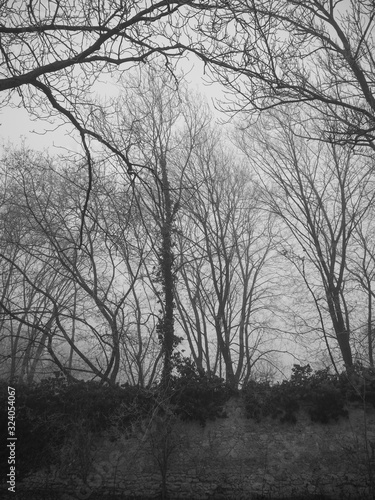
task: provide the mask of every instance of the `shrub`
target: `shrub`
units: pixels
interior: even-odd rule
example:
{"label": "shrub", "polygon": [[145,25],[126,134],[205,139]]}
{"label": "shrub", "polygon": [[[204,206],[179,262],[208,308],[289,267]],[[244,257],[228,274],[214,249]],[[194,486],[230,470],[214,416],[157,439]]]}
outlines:
{"label": "shrub", "polygon": [[[62,377],[43,380],[41,383],[30,386],[18,384],[15,386],[16,392],[16,426],[17,448],[17,469],[18,479],[30,472],[59,461],[59,452],[77,432],[77,428],[85,429],[87,433],[102,431],[109,428],[119,414],[121,426],[128,426],[143,413],[144,415],[152,405],[152,399],[146,391],[136,387],[104,386],[94,382],[80,382],[68,385]],[[6,429],[6,400],[7,390],[5,385],[2,391],[2,409],[0,418]]]}
{"label": "shrub", "polygon": [[201,425],[205,425],[206,421],[225,416],[223,412],[223,408],[226,402],[234,393],[222,379],[214,375],[209,375],[205,373],[199,373],[195,365],[187,358],[182,358],[176,355],[174,361],[176,370],[176,374],[173,378],[172,383],[172,391],[171,402],[174,407],[175,413],[183,420],[194,420],[199,421]]}
{"label": "shrub", "polygon": [[337,419],[341,416],[347,416],[345,392],[340,378],[329,373],[328,369],[314,372],[309,365],[304,366],[294,365],[290,380],[273,385],[251,382],[244,388],[243,393],[247,415],[259,421],[262,417],[270,416],[274,418],[278,418],[283,422],[296,422],[297,413],[300,408],[304,408],[310,416],[311,420],[324,423]]}
{"label": "shrub", "polygon": [[251,380],[243,390],[243,396],[245,404],[245,410],[248,417],[254,419],[259,422],[263,418],[270,416],[273,418],[279,418],[281,422],[285,422],[296,423],[296,414],[299,409],[299,403],[294,392],[290,390],[290,386],[286,381],[279,384],[271,385],[267,383],[258,383]]}

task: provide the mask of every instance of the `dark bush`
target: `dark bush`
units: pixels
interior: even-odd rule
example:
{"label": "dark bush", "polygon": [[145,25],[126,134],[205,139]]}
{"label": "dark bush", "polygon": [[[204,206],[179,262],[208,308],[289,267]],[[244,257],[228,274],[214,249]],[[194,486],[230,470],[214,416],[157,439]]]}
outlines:
{"label": "dark bush", "polygon": [[[31,386],[19,384],[15,385],[16,395],[17,481],[27,473],[58,461],[62,448],[67,449],[79,433],[87,435],[116,427],[122,432],[133,428],[134,423],[155,414],[155,408],[169,412],[185,420],[195,420],[203,425],[209,420],[225,416],[224,407],[229,398],[239,392],[233,390],[219,377],[198,371],[195,365],[188,359],[175,355],[174,360],[174,372],[168,388],[154,387],[148,390],[133,386],[104,386],[94,382],[79,382],[68,384],[63,377],[51,378]],[[327,369],[313,372],[309,365],[303,366],[295,365],[290,380],[273,385],[251,381],[241,390],[247,416],[258,421],[268,416],[292,423],[296,421],[299,408],[307,411],[313,421],[325,423],[347,415],[346,407],[347,403],[375,404],[375,376],[370,370],[357,366],[353,374],[331,375]],[[3,429],[7,429],[7,383],[1,383],[1,400],[0,423]],[[6,477],[7,465],[7,448],[3,447],[0,453],[2,478]]]}
{"label": "dark bush", "polygon": [[234,393],[222,379],[214,375],[209,375],[205,373],[199,373],[195,365],[187,358],[182,358],[176,355],[174,362],[176,373],[172,381],[172,391],[171,402],[174,407],[175,413],[183,420],[193,420],[198,421],[203,425],[209,420],[224,416],[223,412],[223,408],[226,402]]}
{"label": "dark bush", "polygon": [[[30,386],[19,384],[15,385],[16,393],[17,480],[19,480],[26,474],[58,462],[62,448],[80,437],[77,433],[82,432],[86,434],[104,431],[115,425],[123,431],[137,422],[149,417],[156,407],[160,408],[161,395],[158,386],[148,390],[130,385],[120,386],[104,386],[94,382],[77,382],[69,384],[63,377],[54,377]],[[193,419],[203,424],[208,420],[221,415],[224,403],[231,395],[226,385],[221,379],[198,373],[190,362],[177,358],[175,375],[170,386],[167,400],[171,410],[183,419]],[[0,421],[4,430],[7,424],[7,384],[3,384],[1,392],[1,402]],[[2,477],[6,477],[7,465],[7,450],[4,446],[0,454]]]}
{"label": "dark bush", "polygon": [[349,383],[347,375],[345,384],[340,377],[330,374],[328,370],[321,370],[314,372],[309,365],[304,366],[294,365],[290,380],[273,385],[251,382],[242,390],[247,414],[249,418],[253,418],[259,421],[263,417],[270,416],[274,418],[278,418],[283,422],[296,422],[298,409],[302,408],[306,410],[313,421],[326,423],[332,420],[336,420],[341,416],[346,416],[347,412],[345,408],[346,402],[347,387]]}
{"label": "dark bush", "polygon": [[[30,386],[19,384],[15,385],[16,393],[16,426],[17,448],[17,469],[18,479],[30,472],[46,465],[55,463],[58,458],[57,452],[76,430],[78,424],[88,432],[99,432],[109,428],[114,421],[125,427],[148,412],[153,403],[152,396],[146,391],[136,387],[104,386],[94,382],[80,382],[72,384],[67,384],[64,378],[59,377],[44,380],[40,383]],[[6,406],[7,385],[3,386],[1,393],[2,402],[0,419],[6,430]],[[6,468],[6,457],[1,456],[1,462]]]}
{"label": "dark bush", "polygon": [[273,418],[279,418],[281,422],[285,422],[296,423],[296,414],[299,409],[299,402],[294,392],[290,390],[290,386],[287,381],[279,384],[271,385],[267,383],[259,383],[251,381],[244,387],[242,392],[245,404],[245,408],[247,416],[254,419],[259,422],[265,417],[270,416]]}

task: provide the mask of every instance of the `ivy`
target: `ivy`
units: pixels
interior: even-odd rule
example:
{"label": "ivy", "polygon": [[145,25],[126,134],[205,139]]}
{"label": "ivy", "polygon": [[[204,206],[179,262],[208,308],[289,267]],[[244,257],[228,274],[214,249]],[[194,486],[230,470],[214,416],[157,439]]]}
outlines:
{"label": "ivy", "polygon": [[[59,456],[58,452],[71,437],[78,425],[88,432],[100,432],[110,428],[115,423],[124,427],[129,426],[134,420],[139,419],[146,415],[154,403],[152,395],[148,391],[131,386],[122,387],[118,386],[103,386],[94,382],[80,382],[69,385],[63,377],[57,377],[44,380],[40,383],[29,386],[21,384],[16,384],[16,426],[18,465],[17,469],[18,479],[32,471],[57,462]],[[0,420],[6,422],[6,385],[1,390],[2,399]],[[0,456],[2,468],[6,467],[6,456]]]}
{"label": "ivy", "polygon": [[303,366],[294,365],[290,380],[273,385],[264,383],[262,384],[251,381],[243,390],[243,394],[247,416],[258,421],[265,417],[270,416],[274,418],[279,418],[281,422],[296,423],[299,409],[306,410],[312,421],[324,423],[347,416],[346,404],[348,400],[348,393],[354,398],[353,387],[347,376],[338,376],[330,374],[328,369],[313,372],[310,365]]}
{"label": "ivy", "polygon": [[[69,448],[68,444],[77,440],[76,435],[83,430],[89,435],[116,428],[123,432],[155,414],[155,408],[162,409],[183,420],[198,421],[202,426],[209,420],[225,416],[225,403],[234,395],[242,395],[247,417],[259,421],[269,416],[283,422],[296,423],[299,410],[306,410],[312,421],[326,423],[346,416],[348,403],[375,403],[375,374],[358,366],[350,380],[346,373],[339,376],[330,374],[328,370],[313,371],[309,365],[303,366],[295,365],[290,379],[276,384],[262,383],[251,381],[240,391],[234,391],[219,377],[198,370],[195,364],[176,353],[173,357],[173,370],[167,390],[164,386],[156,386],[147,389],[129,385],[119,386],[104,386],[94,382],[78,382],[70,384],[62,377],[51,378],[31,386],[16,384],[16,428],[18,460],[17,472],[19,480],[27,473],[58,462],[61,450]],[[5,430],[7,419],[7,385],[2,382],[0,422]],[[0,450],[1,472],[6,474],[6,447]]]}
{"label": "ivy", "polygon": [[271,385],[268,383],[258,383],[254,381],[250,381],[243,389],[242,393],[245,405],[246,416],[259,422],[265,417],[270,416],[273,418],[279,418],[281,422],[285,422],[296,423],[296,415],[300,407],[299,400],[290,390],[289,384],[285,381],[280,384]]}
{"label": "ivy", "polygon": [[187,358],[183,358],[178,354],[174,354],[174,365],[176,373],[172,380],[172,393],[171,402],[175,409],[175,413],[183,420],[193,420],[197,421],[204,426],[207,420],[213,420],[216,418],[225,416],[224,409],[225,402],[235,393],[223,380],[215,375],[211,375],[204,372],[199,374],[195,364]]}
{"label": "ivy", "polygon": [[[157,386],[147,389],[129,385],[105,386],[95,382],[77,382],[69,384],[63,377],[58,376],[30,386],[21,384],[16,384],[16,422],[17,448],[19,458],[17,472],[19,480],[26,474],[46,466],[59,463],[60,451],[79,438],[77,431],[84,430],[86,434],[103,432],[115,427],[123,432],[152,415],[155,408],[159,408],[166,387]],[[224,404],[230,396],[230,392],[221,378],[198,373],[193,364],[177,355],[173,361],[175,373],[171,379],[166,400],[170,411],[182,419],[196,420],[204,425],[207,420],[222,416]],[[8,386],[4,385],[1,389],[1,402],[0,421],[6,429],[7,409],[6,398]],[[7,471],[5,447],[0,453],[2,473]]]}

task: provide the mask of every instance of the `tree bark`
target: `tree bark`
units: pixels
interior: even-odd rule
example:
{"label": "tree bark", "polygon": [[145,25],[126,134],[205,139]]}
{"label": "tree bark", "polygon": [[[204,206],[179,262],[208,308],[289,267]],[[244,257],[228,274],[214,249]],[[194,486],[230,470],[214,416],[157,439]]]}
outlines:
{"label": "tree bark", "polygon": [[160,261],[164,299],[164,305],[163,316],[161,320],[160,327],[162,338],[162,344],[164,356],[164,360],[162,378],[162,383],[168,386],[172,371],[172,357],[174,345],[174,280],[173,265],[174,259],[172,247],[172,235],[173,213],[171,196],[165,156],[162,155],[160,161],[161,168],[164,209],[163,219],[161,228],[162,244]]}

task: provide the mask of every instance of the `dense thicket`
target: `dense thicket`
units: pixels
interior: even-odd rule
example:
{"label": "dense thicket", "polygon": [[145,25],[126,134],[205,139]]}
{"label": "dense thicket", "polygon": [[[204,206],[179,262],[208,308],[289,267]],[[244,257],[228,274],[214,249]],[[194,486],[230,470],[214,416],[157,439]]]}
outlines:
{"label": "dense thicket", "polygon": [[[29,472],[54,464],[62,471],[67,467],[79,474],[84,474],[83,465],[90,466],[90,449],[94,435],[104,433],[114,439],[121,434],[142,438],[152,426],[155,419],[165,418],[166,422],[175,417],[204,424],[214,418],[226,418],[225,404],[231,397],[242,398],[246,416],[257,421],[267,418],[277,418],[286,423],[293,424],[298,418],[299,412],[307,412],[313,421],[325,423],[347,416],[347,407],[354,404],[362,406],[375,405],[375,375],[367,370],[363,384],[362,372],[358,366],[357,386],[345,374],[333,375],[328,370],[314,371],[307,365],[303,367],[295,364],[291,378],[276,384],[250,382],[240,391],[234,391],[221,379],[198,373],[197,367],[187,360],[180,359],[177,364],[178,369],[172,377],[170,391],[166,398],[165,389],[155,386],[148,389],[127,385],[105,386],[92,382],[80,382],[68,383],[64,377],[57,376],[32,385],[15,384],[17,416],[16,420],[18,464],[17,468],[18,480]],[[2,384],[0,421],[6,426],[6,386]],[[7,450],[2,450],[1,460],[2,468],[6,468]]]}
{"label": "dense thicket", "polygon": [[[273,376],[291,362],[286,353],[354,374],[356,362],[374,367],[373,279],[375,274],[375,244],[373,224],[374,118],[374,4],[366,0],[307,0],[169,1],[151,2],[105,0],[100,3],[40,0],[31,3],[3,2],[0,14],[0,89],[2,106],[22,106],[37,120],[66,126],[79,145],[76,151],[42,154],[21,147],[4,150],[1,166],[0,313],[1,377],[31,382],[58,370],[70,380],[95,380],[112,385],[125,381],[143,386],[172,378],[174,354],[188,353],[199,372],[225,379],[233,389],[255,378]],[[233,126],[215,126],[206,105],[186,84],[181,67],[199,60],[204,63],[205,77],[222,90],[220,107],[236,117]]]}

